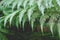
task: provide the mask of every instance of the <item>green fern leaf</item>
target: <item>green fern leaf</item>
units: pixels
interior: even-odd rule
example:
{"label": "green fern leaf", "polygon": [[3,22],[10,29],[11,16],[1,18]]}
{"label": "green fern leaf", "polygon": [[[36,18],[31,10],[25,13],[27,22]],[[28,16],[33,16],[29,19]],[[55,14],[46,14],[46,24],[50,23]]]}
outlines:
{"label": "green fern leaf", "polygon": [[56,0],[57,3],[60,7],[60,0]]}
{"label": "green fern leaf", "polygon": [[53,28],[55,23],[54,19],[55,21],[56,18],[54,14],[53,17],[52,15],[49,21],[50,30],[53,35]]}
{"label": "green fern leaf", "polygon": [[42,3],[42,0],[38,0],[37,3],[38,7],[42,14],[43,15],[44,15],[44,11],[45,7]]}
{"label": "green fern leaf", "polygon": [[25,9],[28,4],[28,1],[30,0],[25,0],[23,4],[23,6]]}
{"label": "green fern leaf", "polygon": [[32,21],[31,19],[31,23],[32,31],[33,31],[35,19],[33,19]]}
{"label": "green fern leaf", "polygon": [[11,14],[7,16],[6,16],[4,20],[4,27],[5,27],[8,20],[11,16]]}
{"label": "green fern leaf", "polygon": [[7,7],[8,6],[9,8],[10,4],[13,4],[11,3],[15,0],[7,0],[7,2],[3,4],[7,4],[5,6]]}
{"label": "green fern leaf", "polygon": [[34,5],[35,1],[36,0],[29,0],[29,6],[32,7],[30,6]]}
{"label": "green fern leaf", "polygon": [[18,2],[18,0],[15,0],[12,4],[12,10],[15,8]]}
{"label": "green fern leaf", "polygon": [[22,6],[23,0],[18,0],[17,7],[17,9],[20,9],[21,4]]}
{"label": "green fern leaf", "polygon": [[23,29],[24,31],[24,25],[27,19],[27,15],[24,15],[22,22]]}
{"label": "green fern leaf", "polygon": [[19,28],[18,24],[19,26],[19,20],[17,19],[19,19],[17,15],[16,20],[16,27]]}
{"label": "green fern leaf", "polygon": [[4,21],[4,17],[0,17],[0,23]]}
{"label": "green fern leaf", "polygon": [[19,17],[19,23],[21,24],[22,19],[26,11],[26,9],[24,9],[20,12]]}
{"label": "green fern leaf", "polygon": [[30,22],[31,16],[33,13],[33,9],[31,7],[28,11],[27,15]]}
{"label": "green fern leaf", "polygon": [[40,19],[41,29],[42,33],[43,31],[43,26],[46,20],[49,16],[47,15],[42,15]]}
{"label": "green fern leaf", "polygon": [[17,10],[12,13],[11,12],[10,22],[10,26],[13,18],[20,10]]}

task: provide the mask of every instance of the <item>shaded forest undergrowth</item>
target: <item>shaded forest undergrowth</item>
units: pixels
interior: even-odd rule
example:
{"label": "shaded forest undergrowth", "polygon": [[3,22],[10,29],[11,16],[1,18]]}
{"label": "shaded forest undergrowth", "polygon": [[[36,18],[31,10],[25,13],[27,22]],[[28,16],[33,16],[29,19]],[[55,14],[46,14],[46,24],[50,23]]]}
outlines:
{"label": "shaded forest undergrowth", "polygon": [[[9,34],[5,34],[8,39],[9,40],[59,40],[57,35],[56,32],[54,36],[53,37],[50,31],[45,32],[47,31],[45,31],[43,35],[41,32],[42,31],[38,31],[40,30],[36,28],[33,32],[29,24],[27,22],[27,25],[25,25],[24,32],[22,28],[17,29],[15,26],[8,29],[10,33]],[[28,26],[29,26],[29,27],[28,28]]]}

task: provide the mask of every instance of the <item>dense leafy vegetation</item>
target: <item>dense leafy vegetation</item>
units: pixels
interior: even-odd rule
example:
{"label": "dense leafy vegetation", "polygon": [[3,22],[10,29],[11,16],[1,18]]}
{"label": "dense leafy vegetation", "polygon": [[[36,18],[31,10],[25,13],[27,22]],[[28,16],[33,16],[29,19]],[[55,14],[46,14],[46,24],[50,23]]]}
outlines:
{"label": "dense leafy vegetation", "polygon": [[[32,32],[35,26],[34,25],[37,25],[38,26],[39,25],[41,29],[41,32],[44,33],[44,28],[46,24],[47,27],[50,28],[50,31],[51,31],[52,35],[55,33],[53,31],[54,31],[54,29],[57,30],[58,33],[60,37],[60,0],[3,0],[0,2],[0,11],[3,13],[0,13],[2,16],[0,16],[0,29],[2,29],[2,27],[10,27],[13,26],[13,25],[16,26],[17,28],[22,27],[24,29],[24,25],[26,23],[26,21],[29,21],[30,24],[32,29]],[[38,19],[38,21],[39,22],[38,25],[36,24],[36,19]],[[47,19],[48,19],[48,20]],[[47,20],[47,21],[46,21]],[[55,27],[56,27],[56,28]]]}

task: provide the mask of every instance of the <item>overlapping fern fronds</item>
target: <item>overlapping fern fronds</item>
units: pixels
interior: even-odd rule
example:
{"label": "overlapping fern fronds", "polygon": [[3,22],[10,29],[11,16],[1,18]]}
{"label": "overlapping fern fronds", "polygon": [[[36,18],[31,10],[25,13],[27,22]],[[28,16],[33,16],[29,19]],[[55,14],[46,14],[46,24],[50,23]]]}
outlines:
{"label": "overlapping fern fronds", "polygon": [[[54,28],[54,26],[56,24],[58,25],[57,28],[58,28],[58,31],[60,35],[60,31],[59,30],[60,30],[60,23],[59,22],[60,21],[60,0],[3,0],[0,2],[0,10],[3,12],[4,16],[2,16],[3,17],[3,20],[1,19],[1,17],[0,17],[0,22],[2,20],[4,22],[4,26],[6,26],[9,25],[10,26],[12,25],[15,24],[17,27],[18,28],[18,25],[22,25],[23,27],[22,28],[24,28],[24,25],[26,21],[29,21],[29,23],[31,24],[32,30],[33,30],[34,27],[34,23],[36,19],[39,19],[41,30],[43,32],[43,28],[47,18],[49,18],[49,21],[47,22],[47,25],[49,25],[49,28],[50,28],[51,32],[53,34],[53,28]],[[1,22],[0,23],[1,23]]]}

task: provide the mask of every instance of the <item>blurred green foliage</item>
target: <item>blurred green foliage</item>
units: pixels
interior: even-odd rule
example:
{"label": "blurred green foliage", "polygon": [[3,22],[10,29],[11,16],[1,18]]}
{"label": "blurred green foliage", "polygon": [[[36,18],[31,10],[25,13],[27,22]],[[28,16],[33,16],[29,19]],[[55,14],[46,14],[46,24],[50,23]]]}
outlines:
{"label": "blurred green foliage", "polygon": [[[31,27],[31,30],[34,31],[35,25],[36,27],[40,27],[42,34],[44,34],[44,32],[45,30],[44,29],[45,27],[48,27],[52,35],[54,35],[54,33],[56,33],[57,32],[57,34],[59,34],[59,37],[60,37],[60,0],[2,0],[2,1],[0,1],[0,31],[4,33],[8,33],[9,30],[6,29],[6,28],[9,28],[13,26],[16,26],[18,30],[19,29],[19,27],[22,28],[24,30],[25,27],[25,24],[28,21]],[[38,20],[38,22],[35,21]],[[45,25],[45,24],[47,24]],[[27,28],[27,29],[29,29]],[[3,31],[3,30],[5,30]],[[47,19],[48,19],[48,20]],[[47,21],[46,20],[47,20]],[[39,30],[39,29],[38,29]],[[27,31],[27,30],[26,30]]]}

